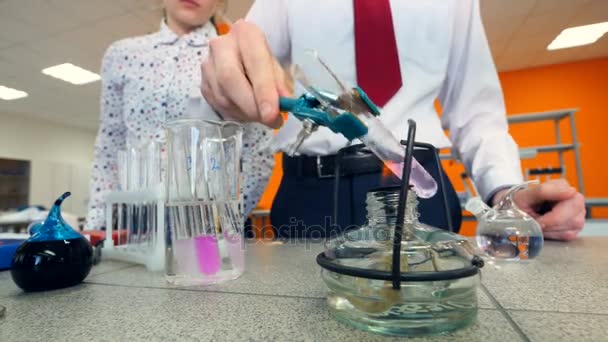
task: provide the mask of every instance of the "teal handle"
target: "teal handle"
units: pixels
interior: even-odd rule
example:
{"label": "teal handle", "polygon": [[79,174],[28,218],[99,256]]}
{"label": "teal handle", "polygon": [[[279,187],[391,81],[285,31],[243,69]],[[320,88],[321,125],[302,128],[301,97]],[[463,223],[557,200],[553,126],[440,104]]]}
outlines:
{"label": "teal handle", "polygon": [[344,112],[336,117],[332,117],[327,113],[318,109],[319,103],[314,97],[306,94],[297,99],[285,97],[279,97],[279,106],[281,111],[286,111],[291,112],[294,116],[300,120],[309,120],[320,126],[324,126],[330,128],[333,132],[343,134],[348,140],[352,140],[367,134],[367,127],[354,115],[348,112]]}
{"label": "teal handle", "polygon": [[302,101],[298,98],[280,97],[279,100],[279,107],[281,111],[291,111]]}
{"label": "teal handle", "polygon": [[379,116],[380,112],[378,108],[371,100],[368,96],[361,88],[357,86],[354,89],[358,94],[360,98],[374,116]]}

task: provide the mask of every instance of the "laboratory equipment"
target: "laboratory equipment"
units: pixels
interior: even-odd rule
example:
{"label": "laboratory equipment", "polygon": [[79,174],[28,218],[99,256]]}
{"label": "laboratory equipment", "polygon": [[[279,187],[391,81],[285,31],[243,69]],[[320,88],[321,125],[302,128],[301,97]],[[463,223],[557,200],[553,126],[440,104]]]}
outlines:
{"label": "laboratory equipment", "polygon": [[526,260],[536,258],[540,253],[543,246],[543,236],[541,227],[533,218],[517,206],[513,199],[515,192],[532,184],[537,184],[539,181],[531,181],[511,187],[492,209],[479,198],[475,197],[468,201],[465,208],[474,214],[478,221],[476,236],[477,245],[490,259],[509,260]]}
{"label": "laboratory equipment", "polygon": [[236,278],[244,272],[244,251],[242,237],[242,228],[244,221],[240,188],[242,133],[242,126],[233,122],[218,122],[192,118],[175,120],[167,123],[168,167],[167,171],[166,206],[168,214],[166,241],[166,278],[168,282],[177,285],[213,284]]}
{"label": "laboratory equipment", "polygon": [[[379,119],[380,111],[372,102],[361,88],[350,86],[339,78],[318,55],[315,50],[309,50],[307,54],[308,58],[305,63],[294,65],[292,69],[293,76],[306,91],[300,98],[280,98],[280,109],[291,113],[302,122],[302,129],[286,153],[294,155],[306,138],[315,132],[319,126],[324,126],[336,133],[341,134],[350,141],[358,139],[363,143],[398,177],[402,178],[403,161],[405,149]],[[410,181],[419,197],[426,198],[432,197],[437,192],[437,184],[427,171],[413,158]]]}
{"label": "laboratory equipment", "polygon": [[150,271],[160,271],[165,269],[165,197],[162,179],[163,166],[161,149],[161,142],[152,140],[137,143],[129,142],[124,150],[117,151],[117,163],[118,189],[110,192],[104,198],[106,206],[106,238],[103,244],[102,255],[106,258],[142,264]]}
{"label": "laboratory equipment", "polygon": [[339,320],[363,330],[390,335],[408,336],[446,333],[468,325],[476,320],[478,307],[477,292],[483,260],[475,254],[474,248],[467,239],[457,234],[426,225],[418,221],[417,202],[418,197],[408,184],[410,174],[415,131],[415,122],[410,121],[401,187],[380,188],[369,192],[366,199],[368,223],[328,241],[325,245],[325,251],[317,256],[317,262],[322,268],[322,278],[328,288],[327,303],[331,313]]}
{"label": "laboratory equipment", "polygon": [[66,192],[56,200],[47,218],[43,221],[32,224],[29,230],[32,236],[20,246],[14,254],[11,269],[11,275],[15,283],[25,291],[36,291],[68,287],[75,285],[83,281],[89,273],[93,264],[93,253],[92,248],[88,241],[65,222],[61,215],[60,207],[62,203],[71,193]]}

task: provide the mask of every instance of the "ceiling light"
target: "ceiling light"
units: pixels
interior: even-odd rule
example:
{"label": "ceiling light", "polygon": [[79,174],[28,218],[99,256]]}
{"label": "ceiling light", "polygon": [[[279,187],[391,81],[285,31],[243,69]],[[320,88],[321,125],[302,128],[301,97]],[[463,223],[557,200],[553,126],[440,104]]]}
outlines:
{"label": "ceiling light", "polygon": [[553,50],[592,44],[602,37],[608,30],[608,22],[602,22],[602,23],[573,27],[565,29],[551,42],[547,48],[549,50]]}
{"label": "ceiling light", "polygon": [[0,99],[5,100],[13,100],[26,97],[29,95],[26,92],[15,89],[0,85]]}
{"label": "ceiling light", "polygon": [[100,79],[100,76],[97,74],[82,68],[74,65],[70,63],[65,63],[44,69],[43,68],[42,73],[62,80],[76,85],[80,85],[96,81]]}

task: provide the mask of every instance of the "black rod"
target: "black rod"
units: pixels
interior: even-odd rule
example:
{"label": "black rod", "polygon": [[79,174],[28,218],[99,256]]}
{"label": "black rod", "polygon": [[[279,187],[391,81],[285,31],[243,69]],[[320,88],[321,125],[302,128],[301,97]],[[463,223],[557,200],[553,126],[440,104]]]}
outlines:
{"label": "black rod", "polygon": [[403,232],[403,228],[406,205],[408,190],[409,192],[409,182],[411,171],[411,167],[413,155],[413,151],[416,129],[416,122],[410,118],[408,121],[408,128],[406,150],[404,158],[399,201],[393,244],[392,273],[392,277],[393,289],[398,290],[400,289],[401,281],[400,261],[401,243]]}
{"label": "black rod", "polygon": [[344,152],[341,148],[336,155],[335,159],[334,170],[334,177],[333,200],[333,223],[337,233],[341,231],[338,227],[339,202],[340,188],[341,166],[341,162]]}
{"label": "black rod", "polygon": [[449,202],[448,201],[446,188],[443,171],[442,165],[437,150],[433,148],[433,152],[437,166],[438,175],[438,179],[442,194],[442,198],[444,206],[444,212],[449,232],[458,232],[456,227],[453,226],[452,218],[450,212]]}

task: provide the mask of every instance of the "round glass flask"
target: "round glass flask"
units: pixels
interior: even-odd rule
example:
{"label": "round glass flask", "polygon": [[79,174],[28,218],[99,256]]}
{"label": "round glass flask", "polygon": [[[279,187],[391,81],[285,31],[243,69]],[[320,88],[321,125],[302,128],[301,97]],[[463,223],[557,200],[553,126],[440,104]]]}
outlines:
{"label": "round glass flask", "polygon": [[533,259],[539,255],[544,244],[542,230],[536,220],[518,207],[513,199],[515,192],[534,182],[527,182],[520,185],[513,186],[500,200],[493,208],[488,207],[479,197],[471,199],[465,207],[474,214],[478,221],[476,240],[478,248],[489,258],[495,260],[516,261]]}

